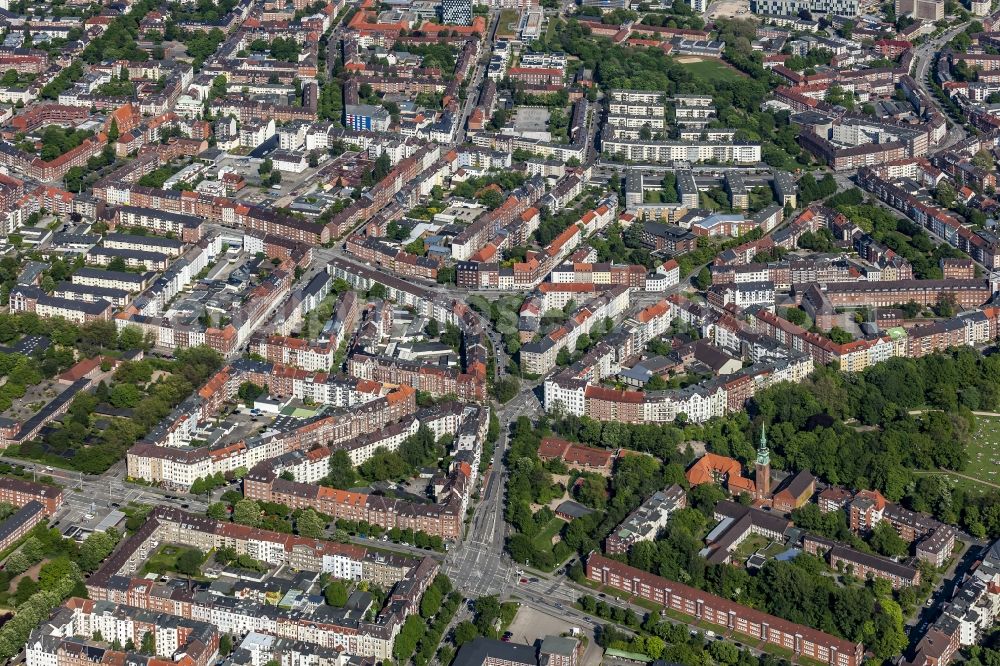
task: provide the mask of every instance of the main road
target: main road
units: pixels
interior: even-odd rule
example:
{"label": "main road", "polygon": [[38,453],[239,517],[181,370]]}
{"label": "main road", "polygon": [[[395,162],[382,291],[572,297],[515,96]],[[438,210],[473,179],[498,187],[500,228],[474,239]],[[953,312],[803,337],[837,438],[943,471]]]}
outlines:
{"label": "main road", "polygon": [[445,570],[457,588],[470,598],[493,594],[502,595],[516,574],[516,566],[504,552],[507,529],[504,516],[505,486],[507,473],[504,462],[512,423],[520,416],[537,416],[542,410],[532,386],[528,385],[514,399],[498,409],[497,414],[500,425],[500,434],[487,475],[484,481],[481,500],[475,509],[464,540],[451,549],[445,563]]}
{"label": "main road", "polygon": [[[940,52],[941,48],[967,27],[969,22],[965,22],[920,45],[914,50],[913,69],[913,77],[920,89],[924,92],[939,111],[947,117],[947,113],[929,87],[927,82],[928,76],[932,74],[930,66]],[[966,138],[966,132],[960,124],[952,122],[945,139],[935,148],[942,150]]]}

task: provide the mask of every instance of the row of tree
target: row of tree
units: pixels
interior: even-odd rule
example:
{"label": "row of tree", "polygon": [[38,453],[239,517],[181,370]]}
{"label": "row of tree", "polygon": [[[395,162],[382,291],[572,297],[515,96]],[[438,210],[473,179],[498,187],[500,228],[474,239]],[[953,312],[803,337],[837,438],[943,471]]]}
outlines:
{"label": "row of tree", "polygon": [[410,615],[405,622],[393,646],[393,655],[398,664],[406,664],[411,658],[417,666],[425,666],[433,657],[454,615],[462,601],[462,595],[453,591],[450,579],[445,574],[438,574],[426,591],[421,603],[419,614]]}

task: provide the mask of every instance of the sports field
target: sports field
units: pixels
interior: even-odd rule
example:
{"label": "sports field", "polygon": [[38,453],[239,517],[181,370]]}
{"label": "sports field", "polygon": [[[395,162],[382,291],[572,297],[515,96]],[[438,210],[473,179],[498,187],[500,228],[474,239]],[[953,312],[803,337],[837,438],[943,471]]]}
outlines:
{"label": "sports field", "polygon": [[713,58],[703,58],[695,56],[682,56],[677,59],[680,65],[692,73],[696,78],[704,80],[736,80],[745,76],[742,73],[721,61]]}

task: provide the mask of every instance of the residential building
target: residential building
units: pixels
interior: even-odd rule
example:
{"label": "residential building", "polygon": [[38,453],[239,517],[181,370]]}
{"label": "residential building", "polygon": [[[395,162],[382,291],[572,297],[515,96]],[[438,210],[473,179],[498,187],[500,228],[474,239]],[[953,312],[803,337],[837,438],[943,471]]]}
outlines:
{"label": "residential building", "polygon": [[388,112],[383,107],[364,104],[349,104],[344,106],[345,126],[356,131],[388,131],[391,119]]}
{"label": "residential building", "polygon": [[803,550],[810,554],[825,558],[831,567],[846,570],[855,576],[862,579],[875,578],[889,581],[894,589],[920,585],[920,571],[916,568],[879,556],[862,552],[823,537],[807,534],[803,539]]}
{"label": "residential building", "polygon": [[674,581],[667,580],[592,552],[587,558],[587,577],[592,582],[618,589],[705,623],[752,637],[763,642],[765,648],[773,644],[790,651],[797,656],[803,656],[830,666],[861,666],[864,650],[863,645],[839,638],[811,628],[782,619]]}
{"label": "residential building", "polygon": [[915,19],[933,22],[944,18],[944,0],[895,0],[895,10],[897,16],[911,16]]}
{"label": "residential building", "polygon": [[624,555],[636,541],[653,541],[668,522],[671,515],[677,510],[687,506],[686,493],[679,485],[675,484],[655,493],[627,516],[611,533],[605,541],[605,551],[611,555]]}
{"label": "residential building", "polygon": [[0,482],[0,502],[5,502],[20,508],[33,501],[37,501],[44,507],[45,515],[50,516],[56,512],[61,505],[63,498],[62,488],[52,485],[28,481],[6,476]]}

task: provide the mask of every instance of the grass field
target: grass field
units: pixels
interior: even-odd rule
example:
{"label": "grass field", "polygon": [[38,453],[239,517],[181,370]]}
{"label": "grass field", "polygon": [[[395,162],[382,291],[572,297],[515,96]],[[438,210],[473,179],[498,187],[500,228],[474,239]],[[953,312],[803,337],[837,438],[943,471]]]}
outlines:
{"label": "grass field", "polygon": [[947,477],[954,487],[973,493],[982,493],[992,489],[1000,484],[1000,417],[976,416],[978,427],[967,447],[968,463],[965,469],[960,474],[942,470],[914,471],[918,475],[935,475]]}
{"label": "grass field", "polygon": [[662,610],[669,617],[685,624],[689,623],[692,619],[691,616],[684,614],[671,608],[664,607]]}
{"label": "grass field", "polygon": [[758,649],[761,643],[761,639],[747,634],[744,634],[733,629],[729,634],[730,640],[744,644]]}
{"label": "grass field", "polygon": [[918,476],[927,475],[944,476],[950,481],[953,488],[960,489],[972,493],[982,493],[990,490],[990,487],[981,482],[961,477],[945,471],[935,471],[914,470],[914,475]]}
{"label": "grass field", "polygon": [[737,70],[718,60],[712,59],[704,59],[704,60],[689,62],[679,62],[680,66],[686,69],[699,79],[714,80],[728,80],[733,81],[742,78],[744,75]]}
{"label": "grass field", "polygon": [[714,200],[705,192],[699,192],[699,201],[701,207],[711,211],[715,211],[720,210],[720,205]]}
{"label": "grass field", "polygon": [[664,203],[664,192],[661,190],[648,190],[644,192],[644,203],[657,204]]}
{"label": "grass field", "polygon": [[770,558],[774,558],[787,550],[789,548],[784,544],[776,542],[770,544],[761,551],[764,556]]}
{"label": "grass field", "polygon": [[757,534],[752,534],[739,544],[733,553],[732,558],[734,563],[742,563],[752,554],[758,550],[765,547],[769,544],[769,540],[764,536]]}
{"label": "grass field", "polygon": [[181,553],[183,549],[169,545],[165,545],[148,560],[143,568],[145,573],[153,573],[160,574],[175,570],[177,558]]}
{"label": "grass field", "polygon": [[630,603],[634,604],[653,612],[659,612],[663,607],[662,605],[645,599],[640,597],[630,597]]}
{"label": "grass field", "polygon": [[534,546],[540,550],[544,550],[551,551],[553,545],[552,540],[555,535],[558,534],[565,522],[559,518],[553,517],[541,530],[533,539]]}

